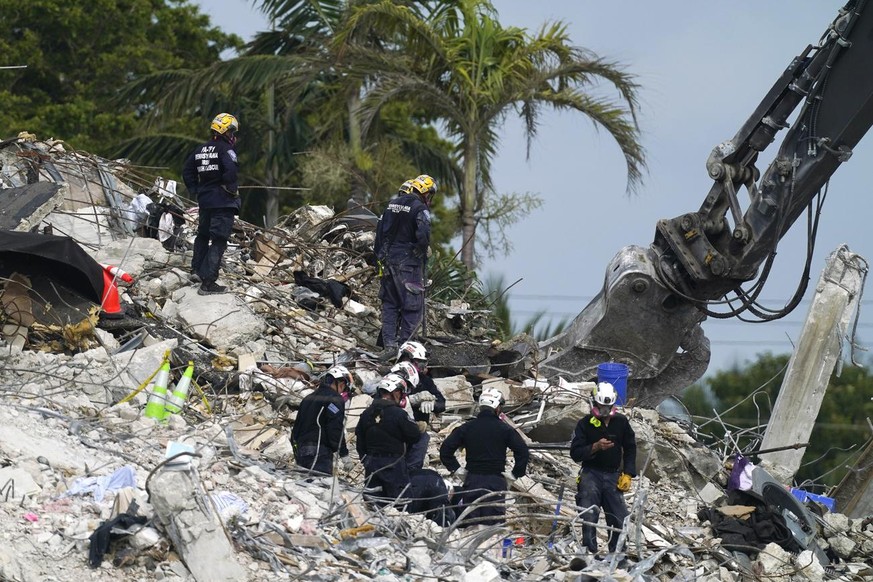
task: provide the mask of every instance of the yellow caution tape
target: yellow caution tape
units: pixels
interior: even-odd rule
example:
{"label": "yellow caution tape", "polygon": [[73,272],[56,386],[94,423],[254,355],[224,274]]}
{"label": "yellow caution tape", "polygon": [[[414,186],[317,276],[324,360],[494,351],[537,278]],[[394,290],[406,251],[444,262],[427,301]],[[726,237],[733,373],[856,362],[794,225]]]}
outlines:
{"label": "yellow caution tape", "polygon": [[121,404],[129,401],[133,398],[140,392],[145,389],[160,370],[163,365],[169,361],[170,357],[170,352],[168,349],[164,355],[160,365],[156,368],[154,372],[133,391],[116,403],[117,404]]}

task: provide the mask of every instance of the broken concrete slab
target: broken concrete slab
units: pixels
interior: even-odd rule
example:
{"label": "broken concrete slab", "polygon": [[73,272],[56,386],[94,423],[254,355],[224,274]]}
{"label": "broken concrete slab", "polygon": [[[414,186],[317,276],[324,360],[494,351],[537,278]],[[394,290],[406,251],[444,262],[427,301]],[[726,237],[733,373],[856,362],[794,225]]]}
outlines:
{"label": "broken concrete slab", "polygon": [[203,296],[199,295],[195,286],[180,289],[171,295],[177,309],[176,317],[190,334],[203,339],[218,349],[229,350],[234,347],[260,338],[267,327],[265,321],[251,310],[244,300],[234,293]]}
{"label": "broken concrete slab", "polygon": [[18,187],[2,189],[3,195],[0,199],[0,230],[29,231],[39,225],[42,220],[58,206],[62,203],[65,196],[68,192],[68,186],[44,182],[39,182]]}
{"label": "broken concrete slab", "polygon": [[158,520],[166,530],[175,548],[197,582],[232,582],[246,578],[246,571],[236,559],[234,550],[214,511],[202,503],[204,495],[199,483],[193,480],[187,471],[162,469],[154,475],[148,485],[148,492]]}

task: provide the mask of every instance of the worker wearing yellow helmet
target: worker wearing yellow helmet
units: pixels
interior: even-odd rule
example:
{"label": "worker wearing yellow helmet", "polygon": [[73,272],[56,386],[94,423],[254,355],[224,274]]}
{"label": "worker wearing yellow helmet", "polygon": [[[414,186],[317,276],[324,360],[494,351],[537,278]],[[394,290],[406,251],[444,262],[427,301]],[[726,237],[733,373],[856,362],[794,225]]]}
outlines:
{"label": "worker wearing yellow helmet", "polygon": [[382,301],[382,319],[381,340],[384,347],[383,357],[388,358],[395,356],[400,344],[415,337],[423,318],[424,306],[424,271],[431,235],[431,218],[429,207],[438,187],[431,176],[423,174],[404,182],[399,188],[397,195],[390,200],[377,225],[374,247],[374,253],[383,266],[383,274],[379,296]]}
{"label": "worker wearing yellow helmet", "polygon": [[231,234],[235,215],[240,211],[240,200],[238,189],[238,158],[234,148],[240,126],[236,117],[229,113],[220,113],[215,116],[210,125],[212,136],[210,140],[196,148],[185,161],[182,174],[184,183],[192,197],[196,197],[199,209],[199,222],[193,250],[191,280],[201,283],[198,293],[202,295],[224,293],[227,288],[217,283],[221,261]]}

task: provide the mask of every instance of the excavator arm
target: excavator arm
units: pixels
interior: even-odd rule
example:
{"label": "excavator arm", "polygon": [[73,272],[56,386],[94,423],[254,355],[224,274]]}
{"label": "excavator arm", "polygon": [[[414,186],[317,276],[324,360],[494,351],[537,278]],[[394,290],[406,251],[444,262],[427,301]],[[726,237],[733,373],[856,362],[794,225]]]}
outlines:
{"label": "excavator arm", "polygon": [[[563,333],[540,344],[547,355],[539,367],[547,375],[560,375],[576,381],[595,378],[597,364],[608,360],[626,363],[630,369],[629,392],[641,404],[653,405],[703,376],[709,363],[709,342],[700,326],[707,316],[732,317],[749,310],[765,320],[785,316],[797,303],[777,314],[768,314],[755,307],[755,300],[764,286],[778,243],[801,215],[813,208],[821,190],[873,124],[873,0],[853,0],[843,7],[815,47],[810,45],[792,61],[733,139],[715,146],[705,165],[714,183],[699,210],[658,222],[654,241],[650,247],[624,247],[609,264],[602,290]],[[782,129],[788,129],[774,160],[761,175],[755,163]],[[729,299],[732,311],[718,313],[710,309],[711,300]],[[738,193],[745,190],[749,198],[744,212]],[[790,129],[788,120],[801,107]],[[756,279],[748,290],[742,286]]]}

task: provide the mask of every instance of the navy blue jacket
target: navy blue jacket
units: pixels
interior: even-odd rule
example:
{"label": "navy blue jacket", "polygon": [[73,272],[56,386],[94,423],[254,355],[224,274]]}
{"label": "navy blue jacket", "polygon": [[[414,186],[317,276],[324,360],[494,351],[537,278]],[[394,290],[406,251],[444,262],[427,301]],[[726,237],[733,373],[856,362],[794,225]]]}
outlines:
{"label": "navy blue jacket", "polygon": [[306,396],[301,402],[296,419],[292,428],[291,439],[293,443],[298,445],[319,443],[334,452],[338,452],[341,457],[348,455],[348,451],[344,436],[344,402],[342,397],[328,385],[321,384],[313,393]]}
{"label": "navy blue jacket", "polygon": [[[421,374],[419,377],[419,385],[409,393],[412,394],[427,391],[435,396],[433,414],[442,414],[446,408],[446,401],[444,396],[436,386],[435,382],[429,375]],[[430,414],[421,412],[418,408],[413,408],[414,421],[429,421]]]}
{"label": "navy blue jacket", "polygon": [[468,473],[498,475],[506,471],[506,448],[513,450],[515,463],[511,473],[517,478],[524,476],[529,459],[529,448],[515,429],[503,421],[491,410],[482,410],[477,417],[468,421],[454,430],[443,442],[439,450],[441,463],[452,473],[461,467],[454,453],[463,446],[466,450],[466,468]]}
{"label": "navy blue jacket", "polygon": [[[609,419],[609,425],[590,414],[578,421],[571,443],[570,456],[575,462],[581,462],[583,468],[591,468],[608,472],[616,472],[620,470],[632,476],[636,476],[636,445],[635,434],[627,418],[620,414],[616,414]],[[603,437],[615,442],[615,446],[609,449],[592,453],[592,445]]]}
{"label": "navy blue jacket", "polygon": [[189,192],[197,198],[198,206],[205,209],[220,208],[233,208],[238,215],[240,207],[240,199],[238,193],[238,164],[237,155],[231,144],[221,138],[211,140],[197,147],[185,161],[182,174],[183,180]]}
{"label": "navy blue jacket", "polygon": [[427,207],[417,194],[400,194],[390,200],[377,225],[374,249],[377,258],[396,264],[407,263],[422,264],[427,256],[427,251],[430,241],[431,228],[430,213]]}
{"label": "navy blue jacket", "polygon": [[405,455],[408,446],[417,443],[421,437],[421,433],[416,423],[410,420],[405,410],[392,400],[383,398],[376,398],[366,410],[362,413],[355,430],[356,438],[356,449],[361,459],[367,455],[397,457]]}

